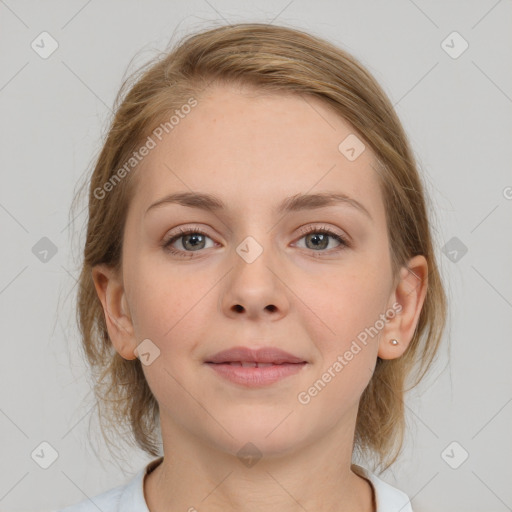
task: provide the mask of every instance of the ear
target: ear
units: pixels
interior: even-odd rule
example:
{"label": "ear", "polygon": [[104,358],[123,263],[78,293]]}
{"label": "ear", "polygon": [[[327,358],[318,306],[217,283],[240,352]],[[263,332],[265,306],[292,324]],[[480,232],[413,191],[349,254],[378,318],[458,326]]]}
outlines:
{"label": "ear", "polygon": [[[399,357],[404,353],[413,337],[425,298],[428,284],[428,265],[426,259],[423,255],[418,255],[409,260],[407,266],[401,268],[398,282],[390,298],[391,305],[397,303],[395,316],[388,320],[382,334],[379,344],[378,356],[382,359],[394,359]],[[399,343],[395,346],[389,342],[395,338]]]}
{"label": "ear", "polygon": [[92,272],[92,276],[96,291],[103,307],[108,334],[117,352],[124,358],[128,360],[136,359],[136,355],[134,351],[136,347],[136,341],[134,335],[133,325],[129,310],[122,279],[114,269],[103,264],[93,267]]}

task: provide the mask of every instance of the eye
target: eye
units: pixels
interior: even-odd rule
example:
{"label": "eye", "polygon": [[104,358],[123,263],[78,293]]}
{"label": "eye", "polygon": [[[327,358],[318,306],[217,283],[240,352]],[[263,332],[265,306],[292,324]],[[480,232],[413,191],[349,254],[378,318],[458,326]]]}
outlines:
{"label": "eye", "polygon": [[[178,228],[178,233],[163,241],[162,246],[164,249],[174,255],[190,258],[194,256],[193,252],[198,252],[206,248],[206,239],[213,241],[206,232],[199,228]],[[311,249],[312,251],[326,253],[339,251],[350,246],[348,240],[343,236],[325,227],[309,226],[302,230],[302,235],[300,240],[305,239],[306,243],[306,249]],[[338,242],[338,246],[331,251],[324,251],[329,246],[330,238]],[[181,247],[174,247],[177,241]]]}
{"label": "eye", "polygon": [[[192,257],[194,252],[196,252],[206,248],[205,243],[205,238],[211,239],[204,231],[199,228],[187,228],[185,229],[179,228],[179,234],[172,236],[164,241],[162,244],[163,248],[173,254],[184,257]],[[177,249],[173,246],[175,242],[179,242],[179,245],[181,245],[182,249]]]}
{"label": "eye", "polygon": [[325,227],[310,226],[303,230],[301,240],[304,239],[306,244],[306,248],[318,252],[332,252],[323,250],[329,246],[330,239],[333,239],[337,241],[339,245],[333,250],[336,252],[350,246],[348,240],[343,236]]}

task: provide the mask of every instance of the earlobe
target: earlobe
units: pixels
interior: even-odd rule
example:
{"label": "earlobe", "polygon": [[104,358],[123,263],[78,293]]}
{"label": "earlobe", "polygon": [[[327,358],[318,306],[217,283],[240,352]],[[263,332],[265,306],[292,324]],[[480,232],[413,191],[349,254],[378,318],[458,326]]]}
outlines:
{"label": "earlobe", "polygon": [[102,264],[95,266],[92,270],[92,277],[98,297],[102,305],[105,317],[106,324],[109,336],[115,348],[120,355],[127,360],[131,360],[136,358],[134,352],[136,345],[133,333],[133,326],[122,280],[118,276],[114,269]]}
{"label": "earlobe", "polygon": [[420,254],[409,260],[408,265],[400,270],[400,278],[390,299],[400,306],[399,311],[387,323],[380,340],[378,355],[381,359],[394,359],[400,357],[406,350],[413,337],[425,299],[428,285],[428,266],[426,258]]}

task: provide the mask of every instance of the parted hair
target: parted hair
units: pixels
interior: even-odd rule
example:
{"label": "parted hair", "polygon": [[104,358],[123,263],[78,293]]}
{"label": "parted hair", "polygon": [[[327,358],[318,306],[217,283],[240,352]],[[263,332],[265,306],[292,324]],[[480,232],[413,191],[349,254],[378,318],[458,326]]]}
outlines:
{"label": "parted hair", "polygon": [[318,98],[351,124],[356,134],[374,152],[380,189],[384,200],[393,276],[397,282],[400,268],[414,255],[424,255],[428,264],[428,283],[426,296],[413,337],[406,351],[397,359],[377,359],[375,370],[360,399],[354,438],[354,450],[384,469],[392,465],[401,453],[406,429],[404,395],[422,380],[433,363],[439,350],[447,318],[447,301],[434,249],[427,194],[404,129],[387,95],[366,68],[344,50],[316,36],[293,28],[260,23],[241,23],[206,29],[187,36],[143,66],[124,81],[116,99],[112,118],[90,175],[82,188],[88,196],[88,213],[77,295],[76,313],[81,337],[81,346],[93,375],[95,396],[103,433],[108,443],[110,434],[115,433],[117,442],[122,426],[130,435],[130,442],[152,456],[161,456],[159,413],[158,404],[147,383],[139,359],[126,360],[114,349],[107,330],[103,309],[91,277],[94,265],[106,264],[119,271],[122,267],[122,243],[128,205],[134,192],[134,178],[137,166],[108,190],[105,197],[98,194],[130,158],[156,127],[193,98],[200,102],[201,94],[213,83],[226,83],[253,86],[265,92],[277,91]]}

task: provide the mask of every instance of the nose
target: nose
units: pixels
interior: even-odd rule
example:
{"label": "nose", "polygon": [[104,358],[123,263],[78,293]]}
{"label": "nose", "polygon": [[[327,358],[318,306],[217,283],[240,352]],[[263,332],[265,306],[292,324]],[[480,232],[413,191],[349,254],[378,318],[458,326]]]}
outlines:
{"label": "nose", "polygon": [[274,321],[287,314],[289,307],[286,282],[283,269],[283,265],[279,265],[278,258],[273,254],[269,245],[260,244],[257,240],[248,236],[236,249],[233,254],[233,266],[226,279],[224,285],[222,300],[222,307],[225,314],[232,317],[244,315],[250,320],[267,319]]}

